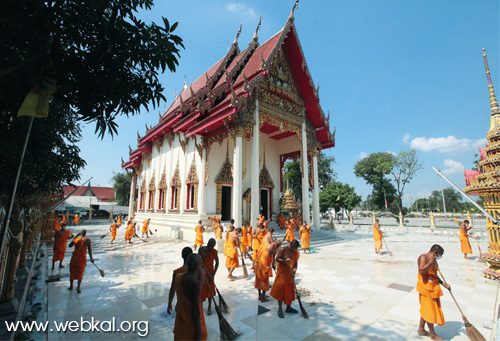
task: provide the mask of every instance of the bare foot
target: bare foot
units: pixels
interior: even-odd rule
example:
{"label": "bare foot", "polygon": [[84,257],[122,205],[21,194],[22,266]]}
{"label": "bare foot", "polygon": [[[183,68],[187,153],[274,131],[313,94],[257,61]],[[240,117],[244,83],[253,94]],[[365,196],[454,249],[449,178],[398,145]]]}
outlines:
{"label": "bare foot", "polygon": [[464,259],[468,260],[472,260],[472,259],[468,257],[464,257]]}
{"label": "bare foot", "polygon": [[434,335],[430,335],[430,338],[433,340],[440,341],[444,341],[444,340],[435,334]]}
{"label": "bare foot", "polygon": [[69,287],[68,290],[71,291],[73,290],[73,287]]}
{"label": "bare foot", "polygon": [[210,307],[207,311],[207,315],[212,315],[212,311]]}
{"label": "bare foot", "polygon": [[430,336],[430,333],[428,332],[424,329],[422,330],[417,330],[418,335],[423,336]]}
{"label": "bare foot", "polygon": [[77,293],[81,293],[81,289],[79,288],[77,288]]}
{"label": "bare foot", "polygon": [[262,297],[264,298],[261,298],[261,302],[269,302],[269,298],[268,300],[266,297]]}
{"label": "bare foot", "polygon": [[59,268],[64,268],[66,266],[62,265],[59,265]]}

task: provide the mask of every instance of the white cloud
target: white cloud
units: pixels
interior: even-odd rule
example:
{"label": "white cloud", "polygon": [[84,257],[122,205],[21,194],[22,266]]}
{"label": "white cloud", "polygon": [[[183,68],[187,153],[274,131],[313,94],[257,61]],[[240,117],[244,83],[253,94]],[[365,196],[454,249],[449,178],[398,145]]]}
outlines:
{"label": "white cloud", "polygon": [[403,144],[406,145],[407,145],[410,138],[410,134],[408,133],[406,133],[403,138],[402,141]]}
{"label": "white cloud", "polygon": [[396,153],[392,151],[387,151],[385,152],[394,155],[392,156],[397,156],[397,153]]}
{"label": "white cloud", "polygon": [[368,155],[367,153],[362,151],[358,156],[359,159],[361,160],[367,157]]}
{"label": "white cloud", "polygon": [[464,167],[462,163],[449,159],[445,159],[444,162],[444,164],[447,168],[442,171],[442,173],[446,175],[458,173],[463,173],[464,169]]}
{"label": "white cloud", "polygon": [[484,146],[485,139],[473,140],[465,138],[461,139],[458,139],[452,135],[445,137],[432,138],[420,137],[416,138],[411,141],[410,146],[413,149],[426,152],[433,151],[437,151],[440,153],[447,153],[458,154],[466,152],[476,148],[480,146]]}
{"label": "white cloud", "polygon": [[257,17],[257,15],[253,9],[254,8],[247,7],[246,3],[236,2],[232,2],[227,5],[226,8],[229,12],[245,13],[245,14],[250,16],[253,17]]}

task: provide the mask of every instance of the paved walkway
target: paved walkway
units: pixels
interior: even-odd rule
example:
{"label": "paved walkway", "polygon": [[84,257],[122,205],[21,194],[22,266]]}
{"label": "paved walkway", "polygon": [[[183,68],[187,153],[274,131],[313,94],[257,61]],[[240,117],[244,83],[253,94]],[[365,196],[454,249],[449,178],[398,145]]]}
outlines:
{"label": "paved walkway", "polygon": [[[226,279],[225,256],[219,252],[221,266],[216,277],[216,283],[232,311],[224,316],[234,328],[242,333],[240,340],[429,340],[416,334],[419,317],[418,294],[415,290],[417,275],[416,260],[419,254],[427,252],[432,244],[439,243],[445,250],[440,266],[467,318],[489,340],[494,340],[498,305],[498,284],[484,279],[481,274],[486,265],[477,261],[466,261],[462,257],[458,238],[414,235],[387,235],[386,239],[393,254],[374,255],[372,238],[368,235],[352,232],[338,233],[331,243],[325,242],[323,231],[321,243],[314,245],[315,231],[312,235],[314,253],[300,256],[297,278],[297,285],[304,295],[302,300],[311,319],[305,320],[298,314],[287,314],[283,320],[277,317],[277,303],[272,297],[268,303],[258,304],[253,272],[247,280],[241,279],[231,282]],[[48,270],[48,275],[59,275],[61,279],[47,284],[47,321],[54,322],[90,320],[109,321],[115,320],[117,326],[124,321],[149,321],[147,339],[172,340],[173,319],[162,322],[148,320],[158,307],[166,302],[173,269],[181,265],[181,248],[191,244],[155,234],[146,243],[136,239],[133,245],[124,245],[123,240],[124,228],[119,230],[117,244],[109,245],[109,236],[104,239],[98,238],[108,230],[108,225],[85,225],[92,240],[95,261],[107,275],[102,279],[96,268],[88,261],[80,294],[68,291],[69,268]],[[444,340],[467,340],[462,317],[447,291],[441,301],[447,325],[435,329]],[[59,333],[54,331],[48,333],[48,340],[143,339],[139,335],[144,333],[138,330],[131,332],[99,333],[95,332]],[[209,340],[219,340],[219,326],[217,315],[206,316]],[[68,267],[71,252],[69,248],[64,262]],[[242,275],[242,269],[235,269],[235,275]],[[481,248],[486,251],[488,245],[483,241]],[[205,238],[205,242],[214,234],[210,232]],[[145,324],[137,325],[144,331]]]}

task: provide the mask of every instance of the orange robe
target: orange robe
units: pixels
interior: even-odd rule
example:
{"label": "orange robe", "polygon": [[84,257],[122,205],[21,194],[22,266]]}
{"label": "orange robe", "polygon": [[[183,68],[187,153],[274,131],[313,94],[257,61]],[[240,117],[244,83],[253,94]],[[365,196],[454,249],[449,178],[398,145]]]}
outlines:
{"label": "orange robe", "polygon": [[57,217],[54,221],[53,226],[53,231],[56,232],[61,229],[61,223],[59,219]]}
{"label": "orange robe", "polygon": [[73,252],[70,263],[70,280],[82,280],[87,261],[86,258],[87,246],[83,242],[82,238],[78,237],[73,240],[75,250]]}
{"label": "orange robe", "polygon": [[375,242],[375,248],[378,249],[382,249],[382,235],[379,230],[377,230],[374,223],[372,226],[373,234],[373,238]]}
{"label": "orange robe", "polygon": [[256,238],[253,239],[253,246],[252,244],[253,252],[252,259],[255,260],[257,260],[259,251],[264,237],[266,233],[267,232],[263,231],[261,233],[260,231]]}
{"label": "orange robe", "polygon": [[142,231],[140,232],[144,233],[148,233],[148,227],[149,223],[148,220],[144,220],[143,226],[142,227]]}
{"label": "orange robe", "polygon": [[293,228],[297,228],[299,227],[299,223],[298,218],[294,216],[293,219]]}
{"label": "orange robe", "polygon": [[239,267],[239,263],[237,247],[235,241],[229,236],[227,239],[227,244],[225,252],[226,256],[226,267],[229,268],[235,268]]}
{"label": "orange robe", "polygon": [[73,222],[75,226],[78,226],[80,223],[79,215],[77,214],[75,214]]}
{"label": "orange robe", "polygon": [[290,258],[290,265],[286,263],[278,263],[277,272],[276,278],[269,294],[277,300],[281,301],[288,305],[292,303],[295,299],[295,288],[294,283],[292,278],[292,274],[291,270],[298,260],[301,254],[297,250]]}
{"label": "orange robe", "polygon": [[301,234],[301,247],[304,248],[309,248],[310,246],[310,237],[311,235],[310,226],[306,224],[307,228],[302,227],[300,228]]}
{"label": "orange robe", "polygon": [[59,235],[56,242],[56,246],[57,250],[54,250],[53,258],[53,262],[59,261],[63,261],[64,259],[65,254],[67,246],[67,241],[70,236],[71,236],[71,232],[67,230],[63,230],[63,232],[59,234]]}
{"label": "orange robe", "polygon": [[444,325],[445,323],[444,316],[441,307],[440,298],[443,294],[439,284],[439,280],[437,274],[437,265],[434,268],[428,271],[427,275],[422,275],[418,272],[418,280],[416,288],[417,292],[419,292],[419,299],[421,307],[420,312],[421,317],[427,322],[433,324]]}
{"label": "orange robe", "polygon": [[251,224],[248,228],[248,247],[253,247],[253,236],[252,229],[253,231]]}
{"label": "orange robe", "polygon": [[67,224],[67,219],[66,215],[63,215],[62,219],[62,223],[65,224]]}
{"label": "orange robe", "polygon": [[262,290],[269,291],[269,277],[272,277],[272,263],[273,257],[268,255],[268,251],[269,243],[264,242],[261,247],[259,251],[258,258],[255,263],[255,267],[254,269],[255,275],[255,279],[254,288]]}
{"label": "orange robe", "polygon": [[186,267],[185,269],[184,266],[182,266],[178,268],[174,270],[173,269],[173,273],[177,275],[178,274],[186,273],[187,271]]}
{"label": "orange robe", "polygon": [[261,216],[259,219],[258,224],[259,225],[263,224],[264,220],[265,220],[265,216]]}
{"label": "orange robe", "polygon": [[133,224],[129,224],[127,227],[127,229],[125,235],[125,239],[127,240],[131,240],[134,234],[134,228]]}
{"label": "orange robe", "polygon": [[203,233],[201,229],[200,225],[196,225],[195,229],[196,233],[196,236],[195,245],[203,245]]}
{"label": "orange robe", "polygon": [[290,224],[287,226],[286,235],[286,240],[291,241],[293,241],[295,238],[294,233],[294,229],[292,224]]}
{"label": "orange robe", "polygon": [[473,253],[471,247],[468,236],[466,233],[465,234],[461,228],[459,237],[461,244],[461,251],[462,253],[471,254]]}
{"label": "orange robe", "polygon": [[249,244],[248,241],[248,232],[246,226],[242,226],[241,228],[242,230],[240,244],[240,249],[242,253],[247,251],[247,248]]}
{"label": "orange robe", "polygon": [[[174,340],[194,340],[195,334],[195,330],[192,315],[192,304],[190,300],[185,297],[182,282],[183,274],[179,276],[176,276],[173,284],[177,295],[177,303],[175,309],[176,313],[174,331],[173,329],[174,336]],[[202,307],[200,303],[201,331],[201,340],[207,340],[207,330]]]}
{"label": "orange robe", "polygon": [[216,239],[222,239],[222,230],[221,225],[219,220],[217,220],[214,224],[215,235]]}
{"label": "orange robe", "polygon": [[117,226],[114,222],[111,226],[111,241],[114,241],[116,237],[117,231]]}
{"label": "orange robe", "polygon": [[284,220],[284,215],[281,213],[279,216],[279,227],[282,228],[284,227],[285,219]]}
{"label": "orange robe", "polygon": [[[202,301],[204,301],[212,296],[211,293],[216,296],[215,284],[208,277],[213,274],[214,270],[214,262],[217,256],[218,252],[216,249],[211,249],[213,250],[208,251],[203,260],[205,267],[208,272],[206,275],[206,279],[204,284],[202,288],[201,297]],[[207,289],[209,284],[211,292]]]}
{"label": "orange robe", "polygon": [[122,225],[122,219],[120,215],[118,218],[118,224],[121,225]]}

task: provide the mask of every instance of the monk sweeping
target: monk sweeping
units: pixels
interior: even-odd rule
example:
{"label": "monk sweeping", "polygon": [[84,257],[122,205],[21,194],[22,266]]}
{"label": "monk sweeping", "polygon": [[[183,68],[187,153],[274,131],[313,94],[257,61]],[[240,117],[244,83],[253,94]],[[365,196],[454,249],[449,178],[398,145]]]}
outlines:
{"label": "monk sweeping", "polygon": [[132,244],[132,238],[136,232],[135,231],[135,225],[132,220],[129,220],[125,235],[125,242],[129,244]]}
{"label": "monk sweeping", "polygon": [[118,217],[118,222],[119,228],[122,224],[122,218],[120,214]]}
{"label": "monk sweeping", "polygon": [[78,214],[75,214],[74,216],[73,223],[75,227],[79,227],[77,226],[80,225],[80,219]]}
{"label": "monk sweeping", "polygon": [[255,264],[255,279],[254,286],[258,291],[258,299],[262,302],[269,302],[265,294],[269,289],[269,278],[273,276],[273,269],[275,269],[275,263],[274,261],[276,253],[280,243],[270,243],[264,242],[261,247],[258,258]]}
{"label": "monk sweeping", "polygon": [[119,228],[119,224],[118,226],[117,221],[116,218],[113,223],[110,227],[111,239],[111,243],[112,245],[116,237],[117,232],[117,228]]}
{"label": "monk sweeping", "polygon": [[255,219],[259,220],[258,221],[257,225],[259,225],[263,224],[263,223],[265,219],[265,217],[261,211],[259,214],[259,217]]}
{"label": "monk sweeping", "polygon": [[293,227],[294,229],[298,229],[299,227],[299,221],[298,217],[293,214],[292,215]]}
{"label": "monk sweeping", "polygon": [[189,255],[193,253],[193,250],[189,247],[184,247],[181,252],[181,255],[183,259],[183,265],[177,269],[173,270],[171,285],[169,292],[169,298],[167,312],[169,314],[171,314],[172,308],[172,302],[175,295],[175,286],[174,288],[175,279],[178,274],[182,274],[187,272],[188,268],[187,263],[187,259]]}
{"label": "monk sweeping", "polygon": [[263,239],[263,243],[271,244],[274,243],[274,230],[273,228],[269,228],[266,230],[266,234],[265,234]]}
{"label": "monk sweeping", "polygon": [[[444,316],[441,307],[440,298],[443,294],[441,289],[440,284],[446,288],[451,289],[449,284],[445,283],[437,276],[438,266],[436,260],[442,257],[444,250],[440,245],[436,244],[431,247],[428,253],[420,255],[418,259],[418,280],[416,289],[419,294],[420,307],[420,314],[421,316],[418,329],[418,334],[424,336],[430,336],[432,340],[438,340],[443,341],[440,337],[436,335],[433,324],[444,325],[445,323]],[[426,322],[430,332],[428,332],[424,329]]]}
{"label": "monk sweeping", "polygon": [[175,278],[173,285],[177,296],[176,313],[174,329],[174,340],[207,340],[207,330],[205,322],[204,315],[201,303],[201,294],[205,273],[202,266],[202,260],[199,254],[192,253],[187,258],[187,264],[188,268],[186,273],[181,274]]}
{"label": "monk sweeping", "polygon": [[202,224],[202,220],[199,220],[197,225],[195,227],[196,236],[195,238],[194,251],[196,251],[198,247],[198,246],[202,246],[204,244],[203,237],[204,228]]}
{"label": "monk sweeping", "polygon": [[56,232],[60,230],[61,228],[61,223],[60,219],[56,216],[54,216],[53,229],[54,232]]}
{"label": "monk sweeping", "polygon": [[[461,251],[464,255],[464,259],[470,260],[472,259],[467,256],[467,254],[473,254],[469,240],[469,236],[468,232],[472,227],[473,226],[469,227],[469,222],[468,220],[464,220],[460,226],[460,233],[459,237],[461,244]],[[471,237],[476,239],[478,237],[471,236]]]}
{"label": "monk sweeping", "polygon": [[215,238],[218,240],[222,239],[222,235],[223,229],[220,218],[216,216],[211,216],[211,219],[214,225]]}
{"label": "monk sweeping", "polygon": [[62,218],[62,223],[63,225],[67,225],[67,219],[66,215],[63,215]]}
{"label": "monk sweeping", "polygon": [[[212,237],[208,242],[206,247],[200,247],[199,254],[202,258],[205,267],[203,268],[207,271],[205,281],[202,288],[201,299],[203,302],[208,298],[208,304],[207,315],[212,315],[210,296],[211,297],[216,295],[216,293],[214,281],[215,275],[218,269],[219,265],[218,251],[214,248],[216,244],[216,240]],[[210,291],[208,287],[209,287],[210,285]]]}
{"label": "monk sweeping", "polygon": [[310,244],[311,232],[311,228],[304,220],[304,222],[300,229],[299,233],[299,237],[301,240],[301,247],[303,250],[305,255],[306,251],[307,250],[310,254]]}
{"label": "monk sweeping", "polygon": [[380,231],[379,219],[375,219],[375,223],[372,226],[373,233],[373,237],[375,244],[375,253],[379,255],[382,255],[381,251],[382,247],[382,240],[383,236],[381,230]]}
{"label": "monk sweeping", "polygon": [[253,270],[255,266],[255,262],[258,257],[258,253],[262,243],[262,241],[266,233],[264,230],[264,225],[258,225],[253,233],[253,243],[252,247],[253,251],[252,259],[253,261],[250,270]]}
{"label": "monk sweeping", "polygon": [[142,238],[144,238],[144,234],[146,234],[146,237],[149,238],[148,230],[150,221],[151,220],[150,218],[145,220],[144,220],[141,232],[142,232]]}
{"label": "monk sweeping", "polygon": [[296,309],[292,308],[291,304],[295,299],[295,292],[294,279],[298,264],[298,261],[300,254],[298,250],[299,244],[297,240],[293,240],[290,245],[282,248],[276,255],[276,260],[278,263],[276,278],[269,294],[278,301],[278,315],[281,319],[285,317],[282,308],[283,301],[287,306],[284,312],[291,313],[299,313]]}
{"label": "monk sweeping", "polygon": [[225,250],[226,258],[226,267],[228,270],[228,274],[227,278],[233,281],[237,278],[233,274],[234,269],[239,267],[239,263],[238,250],[236,249],[240,247],[240,242],[238,236],[239,233],[241,233],[241,228],[236,229],[230,232],[227,238],[227,245]]}
{"label": "monk sweeping", "polygon": [[249,254],[248,253],[248,247],[249,243],[248,238],[248,229],[249,223],[247,222],[245,222],[242,227],[241,229],[242,229],[240,242],[240,250],[243,257],[250,258]]}
{"label": "monk sweeping", "polygon": [[294,239],[295,241],[294,230],[294,223],[290,222],[287,225],[286,229],[286,233],[285,238],[288,242],[288,246]]}
{"label": "monk sweeping", "polygon": [[54,248],[53,246],[54,253],[52,261],[52,270],[56,269],[55,268],[55,264],[58,260],[60,262],[59,267],[64,268],[62,264],[65,254],[67,246],[67,242],[68,238],[73,237],[72,233],[68,230],[65,229],[64,223],[61,228],[55,233],[54,240]]}
{"label": "monk sweeping", "polygon": [[87,249],[91,262],[94,263],[91,246],[91,240],[86,237],[87,230],[82,230],[70,244],[70,247],[74,246],[75,250],[73,252],[70,263],[70,286],[67,290],[73,290],[73,286],[74,280],[78,280],[77,289],[77,293],[81,293],[81,286],[83,275],[87,263],[86,258]]}

